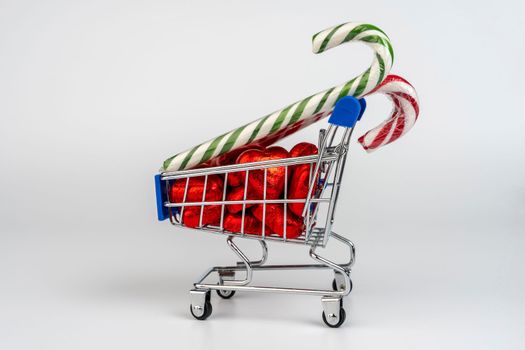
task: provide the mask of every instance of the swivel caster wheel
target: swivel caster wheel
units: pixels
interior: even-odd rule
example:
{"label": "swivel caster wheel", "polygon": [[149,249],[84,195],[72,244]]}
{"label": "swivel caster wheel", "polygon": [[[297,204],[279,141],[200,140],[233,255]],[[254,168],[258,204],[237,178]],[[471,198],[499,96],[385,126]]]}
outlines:
{"label": "swivel caster wheel", "polygon": [[231,298],[235,295],[235,291],[231,290],[216,290],[217,294],[222,298],[225,299],[229,299]]}
{"label": "swivel caster wheel", "polygon": [[[222,285],[227,284],[229,280],[230,281],[234,281],[235,279],[235,271],[225,270],[221,271],[219,271],[219,284]],[[219,296],[224,299],[229,299],[234,296],[235,292],[234,290],[223,290],[217,289],[216,291]]]}
{"label": "swivel caster wheel", "polygon": [[199,320],[204,320],[208,318],[212,313],[213,308],[210,299],[211,299],[211,295],[210,291],[190,290],[190,296],[191,300],[190,309],[192,316]]}
{"label": "swivel caster wheel", "polygon": [[343,299],[340,297],[330,297],[326,296],[321,299],[323,308],[322,317],[324,323],[328,326],[332,328],[337,328],[341,326],[345,322],[346,318],[346,313],[343,307]]}
{"label": "swivel caster wheel", "polygon": [[333,316],[329,315],[330,316],[328,320],[327,318],[324,311],[322,313],[322,318],[325,324],[329,327],[333,328],[337,328],[339,327],[345,322],[346,318],[346,313],[344,309],[345,308],[340,308],[338,321],[334,323],[331,319],[329,322],[329,319],[334,318]]}

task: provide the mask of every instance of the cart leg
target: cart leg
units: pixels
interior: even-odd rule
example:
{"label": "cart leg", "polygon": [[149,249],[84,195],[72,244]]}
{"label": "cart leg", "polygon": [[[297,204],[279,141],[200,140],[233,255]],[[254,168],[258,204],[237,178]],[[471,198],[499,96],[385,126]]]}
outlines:
{"label": "cart leg", "polygon": [[338,297],[323,297],[322,300],[323,311],[322,316],[323,320],[328,327],[336,328],[342,325],[346,318],[346,314],[344,309],[342,306],[342,298]]}
{"label": "cart leg", "polygon": [[241,266],[244,265],[246,270],[246,278],[243,280],[237,280],[233,278],[229,278],[232,276],[228,272],[232,272],[235,277],[234,271],[225,269],[220,270],[219,274],[223,273],[223,275],[228,277],[223,279],[223,283],[226,280],[228,285],[246,285],[250,283],[252,279],[252,275],[253,271],[252,267],[257,266],[261,266],[266,262],[268,255],[268,250],[266,242],[262,241],[259,241],[261,245],[262,249],[262,256],[260,260],[250,261],[247,257],[233,241],[234,236],[229,236],[227,239],[227,243],[234,252],[242,261],[237,263],[237,266]]}
{"label": "cart leg", "polygon": [[212,311],[212,307],[210,299],[210,290],[205,290],[191,289],[190,292],[190,302],[191,300],[190,309],[191,314],[197,319],[200,320],[204,320],[211,315]]}
{"label": "cart leg", "polygon": [[349,295],[351,286],[351,281],[349,276],[350,272],[348,269],[343,266],[339,265],[328,259],[321,256],[315,252],[317,246],[313,245],[310,249],[309,253],[312,259],[313,259],[334,270],[334,272],[340,283],[336,283],[337,291],[341,292],[341,295],[344,296]]}
{"label": "cart leg", "polygon": [[355,247],[352,241],[334,232],[331,232],[331,236],[340,242],[346,245],[349,249],[349,259],[346,263],[338,264],[342,267],[343,267],[349,271],[354,264],[355,262]]}
{"label": "cart leg", "polygon": [[[338,292],[340,292],[340,296],[325,296],[321,298],[323,309],[322,317],[325,324],[332,328],[336,328],[342,325],[346,318],[346,313],[343,307],[343,296],[350,294],[351,282],[349,275],[350,271],[345,265],[339,265],[328,259],[321,256],[315,252],[317,247],[318,246],[314,243],[309,252],[311,258],[333,269],[336,277],[341,283],[340,285],[336,285]],[[349,263],[352,263],[353,255],[352,255]]]}
{"label": "cart leg", "polygon": [[[332,283],[332,287],[334,291],[339,291],[344,290],[346,289],[345,280],[344,276],[339,272],[338,271],[334,271],[334,279]],[[349,292],[351,292],[352,291],[353,285],[352,281],[350,277],[350,273],[349,271],[347,272],[349,279]]]}
{"label": "cart leg", "polygon": [[246,271],[246,276],[244,280],[229,280],[229,284],[234,285],[246,285],[250,283],[252,279],[252,272],[253,274],[252,266],[250,261],[247,257],[233,241],[233,237],[229,236],[227,239],[227,243],[229,246],[242,261],[241,264],[244,264]]}
{"label": "cart leg", "polygon": [[[349,259],[347,262],[340,264],[336,264],[344,269],[346,275],[348,275],[348,279],[349,283],[348,287],[349,293],[353,287],[352,281],[350,277],[351,268],[355,262],[355,247],[353,243],[348,239],[333,232],[331,234],[335,239],[344,244],[349,248]],[[332,283],[332,287],[334,291],[340,291],[346,289],[345,278],[340,271],[334,270],[334,279]]]}
{"label": "cart leg", "polygon": [[250,262],[251,266],[261,266],[267,261],[268,255],[268,248],[266,242],[262,240],[258,241],[260,243],[262,250],[262,256],[260,260],[256,261],[252,261]]}
{"label": "cart leg", "polygon": [[[256,267],[264,265],[267,260],[268,256],[268,248],[266,242],[261,240],[262,241],[257,241],[260,243],[262,250],[261,260],[251,260],[247,262],[253,267]],[[237,261],[237,266],[241,266],[245,265],[245,261],[239,261],[238,263]],[[239,257],[238,252],[234,250],[230,244],[230,242],[227,242],[230,246],[236,253]],[[239,248],[235,245],[237,249]]]}

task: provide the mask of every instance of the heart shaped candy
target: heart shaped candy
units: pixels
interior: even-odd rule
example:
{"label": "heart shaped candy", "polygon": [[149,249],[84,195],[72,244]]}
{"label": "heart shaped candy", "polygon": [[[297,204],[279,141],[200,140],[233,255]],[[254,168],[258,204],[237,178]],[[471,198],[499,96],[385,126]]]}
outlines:
{"label": "heart shaped candy", "polygon": [[318,154],[318,149],[316,145],[311,143],[306,142],[302,142],[297,144],[290,150],[290,157],[297,157]]}
{"label": "heart shaped candy", "polygon": [[[211,205],[205,206],[203,211],[202,226],[209,225],[220,226],[221,206],[217,205]],[[182,223],[186,226],[191,228],[195,228],[199,227],[201,208],[200,206],[189,206],[185,207],[182,219]]]}
{"label": "heart shaped candy", "polygon": [[[266,204],[266,214],[264,220],[271,231],[281,237],[284,237],[284,208],[283,204]],[[286,231],[286,235],[287,239],[296,238],[300,236],[304,229],[303,219],[295,215],[291,212],[287,210]],[[252,207],[251,211],[254,217],[258,219],[261,223],[263,220],[263,215],[264,207],[261,203]]]}
{"label": "heart shaped candy", "polygon": [[[209,175],[206,186],[206,201],[217,201],[222,199],[223,189],[224,183],[222,177],[217,175]],[[185,202],[200,202],[202,201],[205,178],[202,176],[194,177],[189,178],[189,182],[187,188],[187,192]],[[170,202],[175,203],[182,203],[184,198],[184,193],[188,179],[178,179],[171,185],[169,196]]]}
{"label": "heart shaped candy", "polygon": [[[315,171],[315,163],[311,164],[303,164],[291,167],[292,175],[288,190],[288,198],[293,199],[306,199],[308,194],[309,185],[311,180],[310,173]],[[290,151],[290,155],[293,157],[297,157],[318,154],[317,146],[310,143],[305,142],[295,145]],[[288,207],[295,215],[302,216],[305,203],[289,203]],[[315,186],[313,191],[315,192]]]}
{"label": "heart shaped candy", "polygon": [[[180,179],[175,181],[170,188],[169,195],[170,202],[175,203],[183,203],[186,184],[189,180],[186,196],[185,203],[192,202],[202,202],[205,178],[203,177],[194,177],[187,179]],[[206,201],[218,201],[222,199],[224,183],[221,176],[215,175],[209,175],[206,185]],[[202,225],[213,225],[218,226],[220,223],[221,205],[208,205],[204,207],[203,214]],[[187,206],[184,210],[182,221],[185,226],[193,228],[199,227],[201,208],[200,206]]]}
{"label": "heart shaped candy", "polygon": [[[241,214],[233,214],[229,213],[225,215],[224,224],[224,229],[231,232],[239,233],[241,232],[242,216]],[[262,235],[262,226],[260,222],[252,215],[250,213],[246,213],[244,219],[244,233],[251,234]]]}
{"label": "heart shaped candy", "polygon": [[[239,186],[230,189],[227,194],[226,200],[229,201],[237,201],[244,200],[244,186]],[[241,212],[243,208],[243,204],[230,204],[226,206],[227,210],[231,213],[237,213]],[[247,198],[248,199],[254,199],[252,194],[248,191]],[[245,207],[247,209],[254,205],[252,204],[246,204]]]}
{"label": "heart shaped candy", "polygon": [[[289,157],[289,153],[283,147],[274,146],[263,150],[251,149],[244,152],[236,159],[238,164],[285,158]],[[285,168],[281,167],[267,168],[266,187],[266,199],[276,199],[280,197],[284,190],[285,178]],[[250,195],[254,195],[252,199],[263,199],[264,191],[264,170],[253,170],[249,172],[248,188]],[[245,182],[246,172],[238,172],[234,174],[230,174],[228,181],[230,185],[230,177],[242,184]]]}

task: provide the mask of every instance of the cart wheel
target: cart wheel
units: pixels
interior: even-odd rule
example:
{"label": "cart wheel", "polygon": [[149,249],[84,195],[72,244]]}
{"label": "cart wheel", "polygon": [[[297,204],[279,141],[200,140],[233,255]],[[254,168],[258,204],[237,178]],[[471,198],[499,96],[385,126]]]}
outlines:
{"label": "cart wheel", "polygon": [[322,313],[322,318],[325,324],[330,327],[333,328],[337,328],[341,326],[345,321],[346,317],[346,313],[343,307],[340,308],[340,313],[339,320],[336,324],[332,324],[327,321],[324,311]]}
{"label": "cart wheel", "polygon": [[229,299],[231,298],[235,295],[235,291],[231,290],[216,290],[217,294],[222,298],[225,299]]}
{"label": "cart wheel", "polygon": [[192,315],[193,316],[197,319],[200,320],[204,320],[208,318],[212,313],[211,295],[210,291],[207,291],[206,293],[204,302],[203,307],[203,311],[199,311],[200,307],[196,307],[192,304],[190,304],[190,311]]}
{"label": "cart wheel", "polygon": [[[336,279],[334,277],[334,280],[332,282],[332,288],[334,291],[338,291]],[[353,288],[353,283],[351,279],[349,280],[350,282],[350,288],[349,292],[351,292]]]}
{"label": "cart wheel", "polygon": [[198,320],[204,320],[208,318],[211,315],[212,311],[212,306],[210,301],[206,301],[204,305],[204,313],[203,311],[202,315],[198,316],[194,313],[194,309],[193,305],[190,305],[190,311],[192,315],[193,316]]}

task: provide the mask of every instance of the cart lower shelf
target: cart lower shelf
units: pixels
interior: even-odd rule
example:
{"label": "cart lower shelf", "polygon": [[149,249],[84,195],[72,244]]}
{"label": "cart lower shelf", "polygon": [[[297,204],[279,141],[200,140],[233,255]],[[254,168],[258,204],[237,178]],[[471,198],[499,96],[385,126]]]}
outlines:
{"label": "cart lower shelf", "polygon": [[[190,292],[191,303],[190,312],[197,320],[205,320],[212,314],[211,291],[215,290],[220,297],[226,299],[232,298],[237,291],[244,292],[264,292],[297,294],[321,296],[321,300],[323,309],[322,318],[325,324],[331,327],[337,328],[345,322],[346,314],[343,304],[343,298],[352,291],[352,281],[350,277],[351,268],[355,261],[355,247],[351,241],[337,234],[332,232],[331,236],[349,248],[349,259],[345,263],[339,264],[325,258],[316,253],[316,245],[310,246],[309,256],[318,262],[314,264],[265,265],[268,255],[268,248],[265,241],[259,241],[262,248],[262,256],[260,260],[254,261],[249,260],[246,256],[233,241],[234,236],[228,236],[227,243],[241,260],[237,265],[229,266],[215,266],[206,271],[200,279],[194,284],[194,288]],[[264,270],[307,270],[309,269],[332,269],[334,273],[334,278],[332,282],[332,289],[314,289],[270,286],[252,285],[253,271]],[[205,283],[207,279],[213,274],[218,275],[218,283]],[[244,272],[246,275],[244,279],[236,279],[236,272]]]}

